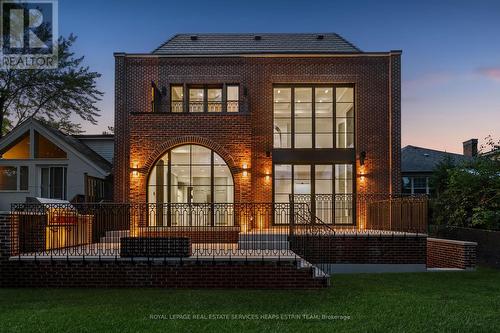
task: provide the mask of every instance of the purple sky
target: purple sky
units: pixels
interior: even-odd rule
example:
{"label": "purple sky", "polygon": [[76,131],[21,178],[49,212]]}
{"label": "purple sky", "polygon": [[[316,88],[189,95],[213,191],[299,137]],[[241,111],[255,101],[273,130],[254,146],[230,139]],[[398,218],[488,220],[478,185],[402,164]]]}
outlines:
{"label": "purple sky", "polygon": [[462,141],[475,137],[481,141],[489,134],[500,138],[500,1],[462,1],[458,0],[422,1],[295,1],[214,1],[208,1],[84,0],[59,0],[59,31],[63,36],[73,32],[79,37],[75,49],[77,53],[86,56],[86,64],[103,75],[98,84],[105,93],[103,101],[99,103],[102,113],[98,126],[83,124],[88,133],[100,133],[113,123],[114,101],[114,65],[113,52],[149,52],[175,33],[188,32],[337,32],[365,51],[387,51],[393,49],[402,49],[403,94],[402,103],[402,146],[409,144],[462,153]]}

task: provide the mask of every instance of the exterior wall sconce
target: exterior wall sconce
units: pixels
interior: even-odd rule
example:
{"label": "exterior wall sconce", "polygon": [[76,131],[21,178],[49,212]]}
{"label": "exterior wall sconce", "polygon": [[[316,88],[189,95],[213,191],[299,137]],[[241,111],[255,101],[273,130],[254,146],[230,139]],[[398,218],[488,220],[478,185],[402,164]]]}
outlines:
{"label": "exterior wall sconce", "polygon": [[266,184],[267,183],[269,183],[271,179],[270,173],[267,171],[265,177]]}
{"label": "exterior wall sconce", "polygon": [[360,152],[359,156],[359,160],[360,166],[364,166],[366,158],[366,151],[361,151],[363,152]]}
{"label": "exterior wall sconce", "polygon": [[133,177],[138,177],[139,173],[139,170],[138,163],[136,162],[133,163],[133,168],[131,168]]}
{"label": "exterior wall sconce", "polygon": [[247,163],[243,163],[242,167],[243,169],[243,177],[249,176],[248,175],[248,165]]}

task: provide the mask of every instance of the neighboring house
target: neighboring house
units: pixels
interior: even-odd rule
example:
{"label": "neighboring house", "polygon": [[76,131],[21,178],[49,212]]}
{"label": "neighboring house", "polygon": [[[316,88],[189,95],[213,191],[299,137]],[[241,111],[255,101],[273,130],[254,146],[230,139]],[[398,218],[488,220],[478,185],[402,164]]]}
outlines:
{"label": "neighboring house", "polygon": [[[9,210],[11,203],[24,202],[26,197],[39,197],[69,200],[80,200],[86,196],[103,199],[105,198],[105,183],[111,173],[111,163],[77,138],[66,135],[60,131],[31,118],[22,123],[0,140],[0,210]],[[113,141],[104,144],[109,146]]]}
{"label": "neighboring house", "polygon": [[[218,203],[251,202],[288,203],[291,195],[306,197],[319,210],[318,197],[335,197],[342,200],[322,216],[323,222],[357,226],[352,197],[353,193],[397,193],[401,191],[400,156],[400,135],[401,51],[364,52],[335,33],[317,34],[312,33],[236,34],[177,34],[149,54],[115,53],[116,73],[114,196],[116,202],[181,203]],[[148,223],[167,226],[187,223],[172,220],[170,215]],[[214,225],[213,209],[202,223]],[[289,223],[287,219],[280,220],[274,218],[273,224]]]}
{"label": "neighboring house", "polygon": [[464,149],[464,155],[452,153],[408,145],[403,148],[401,152],[401,163],[402,181],[403,193],[408,194],[430,194],[432,189],[430,182],[432,175],[438,164],[448,159],[455,164],[463,163],[477,156],[477,139],[472,139],[463,143]]}
{"label": "neighboring house", "polygon": [[100,155],[110,163],[113,164],[114,146],[114,134],[81,134],[79,135],[73,135],[73,137],[77,139],[86,145],[94,151]]}

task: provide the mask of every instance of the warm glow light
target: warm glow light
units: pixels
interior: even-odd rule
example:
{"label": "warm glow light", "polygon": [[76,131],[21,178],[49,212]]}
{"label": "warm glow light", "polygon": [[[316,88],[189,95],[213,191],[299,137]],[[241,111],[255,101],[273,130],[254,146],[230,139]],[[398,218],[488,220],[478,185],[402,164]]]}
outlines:
{"label": "warm glow light", "polygon": [[243,174],[243,175],[245,178],[248,174],[247,169],[248,169],[248,165],[247,163],[243,163],[242,165],[243,171],[244,169]]}
{"label": "warm glow light", "polygon": [[138,167],[138,163],[136,162],[134,162],[133,165],[133,169],[134,169],[132,174],[133,174],[134,177],[137,177],[138,175],[138,170],[137,172]]}
{"label": "warm glow light", "polygon": [[243,175],[245,178],[248,174],[248,172],[247,171],[243,171]]}

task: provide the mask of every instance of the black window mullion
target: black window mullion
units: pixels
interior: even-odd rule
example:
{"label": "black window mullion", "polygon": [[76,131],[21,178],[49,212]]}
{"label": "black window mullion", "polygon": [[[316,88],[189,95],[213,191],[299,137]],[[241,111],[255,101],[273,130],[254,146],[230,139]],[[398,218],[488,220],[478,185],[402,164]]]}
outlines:
{"label": "black window mullion", "polygon": [[203,112],[208,112],[208,88],[205,86],[203,89],[204,93],[203,100]]}
{"label": "black window mullion", "polygon": [[311,131],[312,131],[311,135],[312,135],[311,141],[312,139],[312,144],[311,148],[314,149],[316,148],[316,129],[315,122],[316,114],[315,116],[316,111],[315,96],[316,88],[314,87],[312,87],[312,111],[311,109],[312,115],[311,114],[312,120],[312,126]]}
{"label": "black window mullion", "polygon": [[213,228],[214,224],[214,210],[215,206],[214,201],[215,203],[214,196],[214,188],[215,184],[214,173],[214,153],[212,149],[211,152],[210,171],[211,182],[210,180],[211,187],[210,189],[210,193],[211,201],[210,199],[211,204],[210,217],[210,224]]}
{"label": "black window mullion", "polygon": [[[291,102],[290,100],[291,108],[291,148],[294,149],[295,147],[295,87],[291,87]],[[292,173],[293,171],[293,166],[292,168]]]}
{"label": "black window mullion", "polygon": [[167,226],[170,227],[171,225],[171,151],[167,151],[167,160],[168,158],[167,165],[167,199],[168,203],[167,208]]}
{"label": "black window mullion", "polygon": [[336,85],[333,85],[332,89],[333,89],[332,93],[333,99],[333,114],[332,123],[333,121],[332,127],[333,131],[332,135],[333,143],[333,149],[336,149],[336,137],[337,133],[336,116],[337,94]]}
{"label": "black window mullion", "polygon": [[222,113],[226,113],[227,111],[227,84],[225,83],[223,83],[222,90]]}
{"label": "black window mullion", "polygon": [[311,164],[310,167],[310,172],[311,196],[311,217],[312,223],[316,223],[316,218],[315,220],[316,212],[316,198],[315,191],[316,193],[315,184],[315,164]]}

